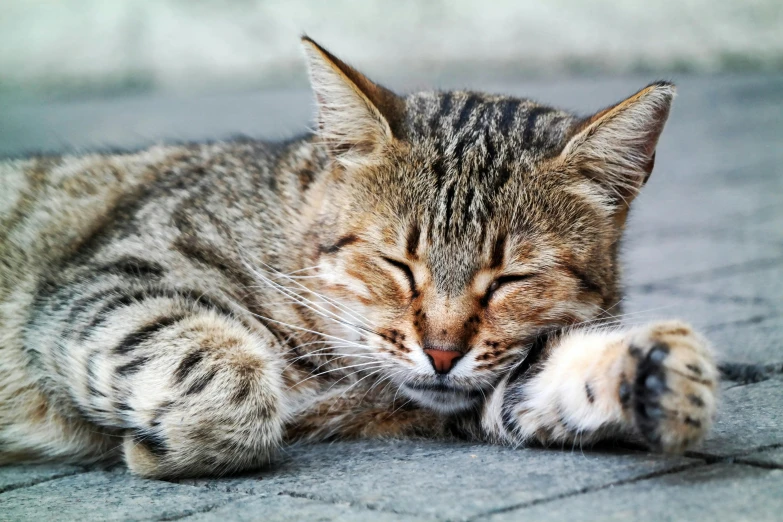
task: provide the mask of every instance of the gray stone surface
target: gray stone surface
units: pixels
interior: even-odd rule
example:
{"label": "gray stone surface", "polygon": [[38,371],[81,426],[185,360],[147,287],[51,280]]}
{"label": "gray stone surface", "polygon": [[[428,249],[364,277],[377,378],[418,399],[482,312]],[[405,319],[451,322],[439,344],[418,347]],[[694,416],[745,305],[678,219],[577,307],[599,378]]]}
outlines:
{"label": "gray stone surface", "polygon": [[93,471],[48,481],[29,487],[0,493],[0,520],[11,522],[45,520],[49,522],[61,521],[70,522],[77,520],[146,520],[155,518],[170,520],[222,505],[235,498],[231,494],[214,492],[203,488],[135,478],[124,471]]}
{"label": "gray stone surface", "polygon": [[759,320],[752,320],[747,322],[719,325],[721,326],[706,329],[708,335],[720,357],[725,360],[748,363],[783,363],[783,315]]}
{"label": "gray stone surface", "polygon": [[783,504],[783,496],[779,495],[783,487],[783,470],[767,470],[747,466],[718,464],[711,466],[702,466],[675,474],[669,474],[651,479],[624,484],[531,507],[505,512],[483,519],[495,522],[524,520],[553,521],[571,520],[576,521],[646,521],[669,520],[696,521],[702,520],[717,521],[779,521]]}
{"label": "gray stone surface", "polygon": [[[226,485],[230,491],[269,496],[284,493],[337,503],[347,503],[373,509],[443,519],[463,519],[502,506],[509,506],[574,492],[594,484],[607,484],[675,469],[693,461],[630,451],[603,452],[584,452],[578,447],[561,450],[517,449],[484,445],[423,442],[379,442],[337,443],[326,446],[296,448],[289,451],[287,460],[276,468],[252,478],[229,481]],[[195,481],[194,485],[203,485],[205,481]]]}
{"label": "gray stone surface", "polygon": [[85,469],[75,466],[30,465],[18,465],[14,466],[8,466],[1,468],[0,477],[0,493],[14,489],[25,487],[66,476],[78,473]]}
{"label": "gray stone surface", "polygon": [[268,497],[250,497],[236,501],[211,511],[200,513],[186,519],[189,522],[224,522],[228,520],[235,522],[261,522],[274,521],[278,522],[325,521],[339,520],[345,522],[390,521],[411,522],[431,520],[427,518],[367,509],[344,502],[327,503],[306,498],[283,495],[276,495]]}
{"label": "gray stone surface", "polygon": [[641,324],[658,319],[682,318],[700,329],[709,331],[711,327],[728,323],[739,323],[759,321],[772,315],[774,311],[765,303],[745,303],[726,300],[705,298],[698,295],[676,294],[658,290],[652,291],[642,291],[631,288],[626,294],[623,304],[625,319],[628,324]]}
{"label": "gray stone surface", "polygon": [[[285,458],[272,469],[241,477],[163,482],[139,480],[122,471],[93,471],[67,466],[19,466],[0,468],[0,521],[55,520],[302,520],[612,520],[780,520],[783,475],[783,373],[756,384],[724,383],[716,428],[702,447],[683,458],[656,455],[615,447],[583,451],[579,448],[523,449],[427,442],[379,442],[345,443],[286,448]],[[783,364],[783,148],[783,75],[771,76],[682,78],[675,109],[658,150],[656,170],[631,215],[625,252],[628,271],[627,323],[635,324],[656,318],[679,316],[706,331],[724,361]],[[174,98],[161,96],[65,103],[21,103],[0,99],[0,154],[16,154],[33,149],[61,150],[97,146],[134,147],[158,140],[215,138],[235,133],[275,138],[303,129],[311,110],[307,91]],[[476,88],[525,94],[587,112],[614,101],[644,85],[650,78],[622,78],[605,80],[535,81],[511,86],[471,85]]]}
{"label": "gray stone surface", "polygon": [[757,452],[737,459],[738,462],[756,465],[764,467],[783,469],[783,447],[779,447],[768,450]]}
{"label": "gray stone surface", "polygon": [[721,399],[721,405],[715,425],[709,437],[698,451],[698,453],[713,456],[729,456],[749,453],[766,447],[783,444],[783,381],[776,379],[749,385],[725,385]]}

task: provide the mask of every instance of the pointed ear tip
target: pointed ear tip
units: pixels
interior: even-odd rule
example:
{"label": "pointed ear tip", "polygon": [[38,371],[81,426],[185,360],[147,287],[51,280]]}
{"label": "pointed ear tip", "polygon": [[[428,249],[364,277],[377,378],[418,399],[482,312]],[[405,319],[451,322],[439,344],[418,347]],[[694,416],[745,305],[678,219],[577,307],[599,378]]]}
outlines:
{"label": "pointed ear tip", "polygon": [[663,98],[669,103],[677,94],[677,89],[675,84],[669,81],[660,80],[652,83],[647,86],[645,90],[649,92],[654,93]]}

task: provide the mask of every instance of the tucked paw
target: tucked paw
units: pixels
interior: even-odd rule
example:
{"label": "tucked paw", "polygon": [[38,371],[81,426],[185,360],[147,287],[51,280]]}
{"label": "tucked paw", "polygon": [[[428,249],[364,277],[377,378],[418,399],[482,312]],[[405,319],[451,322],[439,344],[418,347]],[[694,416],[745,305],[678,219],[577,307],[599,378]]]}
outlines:
{"label": "tucked paw", "polygon": [[684,323],[669,321],[654,324],[636,333],[631,339],[629,350],[627,378],[620,385],[620,398],[632,419],[637,432],[656,450],[667,452],[682,452],[700,441],[710,428],[716,407],[716,392],[718,373],[705,340]]}

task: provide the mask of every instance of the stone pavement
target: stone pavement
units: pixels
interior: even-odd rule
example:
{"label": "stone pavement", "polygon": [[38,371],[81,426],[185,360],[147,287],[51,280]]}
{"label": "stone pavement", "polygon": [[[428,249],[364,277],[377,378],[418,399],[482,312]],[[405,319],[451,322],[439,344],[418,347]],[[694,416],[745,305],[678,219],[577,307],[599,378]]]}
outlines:
{"label": "stone pavement", "polygon": [[[629,324],[672,316],[688,319],[711,337],[722,360],[769,365],[767,379],[758,383],[724,382],[718,422],[709,439],[697,450],[680,457],[662,456],[624,447],[529,449],[429,442],[357,442],[287,448],[280,462],[272,469],[242,477],[172,483],[137,479],[120,468],[104,470],[59,465],[0,467],[0,521],[135,520],[239,521],[252,520],[629,520],[781,520],[783,509],[783,146],[783,76],[680,78],[680,94],[659,148],[656,169],[632,216],[625,248],[628,296],[625,305]],[[134,145],[161,138],[194,139],[239,132],[262,136],[281,136],[303,126],[309,112],[308,93],[292,92],[181,99],[148,98],[19,106],[0,99],[0,154],[33,149],[62,149],[64,142],[80,148],[98,145]],[[608,104],[644,85],[647,79],[577,80],[483,87],[526,94],[586,111]]]}

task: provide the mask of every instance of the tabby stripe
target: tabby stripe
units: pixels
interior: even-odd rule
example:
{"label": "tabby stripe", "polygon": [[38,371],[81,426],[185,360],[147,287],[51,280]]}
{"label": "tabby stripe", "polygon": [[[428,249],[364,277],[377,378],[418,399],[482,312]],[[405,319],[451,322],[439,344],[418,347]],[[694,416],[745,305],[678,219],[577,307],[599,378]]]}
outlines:
{"label": "tabby stripe", "polygon": [[495,184],[495,190],[497,191],[502,187],[510,180],[511,176],[511,171],[509,167],[505,165],[501,165],[497,170],[497,176]]}
{"label": "tabby stripe", "polygon": [[216,302],[201,292],[193,291],[152,288],[144,290],[137,290],[132,293],[121,295],[106,303],[94,314],[93,318],[82,330],[80,337],[81,341],[87,339],[94,330],[108,320],[114,311],[135,304],[139,304],[146,300],[159,299],[182,300],[191,304],[211,309],[231,318],[233,312],[222,304]]}
{"label": "tabby stripe", "polygon": [[252,384],[250,380],[246,378],[243,378],[237,389],[232,395],[230,399],[232,403],[236,405],[240,405],[246,400],[249,395],[251,390]]}
{"label": "tabby stripe", "polygon": [[571,265],[563,265],[566,270],[574,277],[578,279],[583,289],[588,292],[596,293],[603,296],[604,292],[602,286],[593,280],[581,270]]}
{"label": "tabby stripe", "polygon": [[164,437],[159,434],[155,434],[145,430],[136,430],[133,435],[133,442],[144,447],[154,455],[158,457],[164,457],[169,451]]}
{"label": "tabby stripe", "polygon": [[543,115],[555,111],[551,108],[537,106],[539,107],[534,107],[529,110],[526,116],[526,121],[523,136],[523,142],[527,147],[532,146],[535,135],[535,129],[538,118]]}
{"label": "tabby stripe", "polygon": [[488,164],[492,164],[496,158],[496,154],[497,154],[495,146],[489,130],[487,130],[484,135],[484,143],[486,151],[486,160]]}
{"label": "tabby stripe", "polygon": [[517,396],[520,381],[529,379],[534,374],[529,370],[541,359],[548,342],[551,337],[551,333],[544,333],[538,336],[529,350],[523,361],[512,370],[507,381],[502,410],[502,423],[507,432],[512,433],[516,427],[516,420],[514,417],[513,405],[518,404],[521,398]]}
{"label": "tabby stripe", "polygon": [[212,368],[205,374],[201,375],[194,379],[194,380],[185,392],[186,395],[190,395],[194,394],[199,393],[207,386],[216,375],[218,370],[216,368]]}
{"label": "tabby stripe", "polygon": [[501,134],[506,135],[510,132],[516,118],[520,102],[517,100],[508,100],[500,103],[500,109],[501,117],[499,123],[499,130]]}
{"label": "tabby stripe", "polygon": [[138,330],[126,335],[114,349],[114,353],[121,354],[128,354],[141,344],[145,343],[157,333],[181,320],[185,316],[179,315],[180,316],[165,317],[145,326]]}
{"label": "tabby stripe", "polygon": [[127,275],[137,277],[142,277],[157,278],[164,274],[164,268],[159,264],[136,257],[128,256],[116,260],[110,263],[104,264],[93,268],[93,273],[103,273],[117,275]]}
{"label": "tabby stripe", "polygon": [[447,190],[445,204],[446,208],[445,209],[446,213],[445,218],[444,233],[444,237],[448,240],[450,236],[450,232],[452,215],[453,211],[452,207],[454,198],[455,186],[453,182]]}
{"label": "tabby stripe", "polygon": [[434,131],[439,131],[441,126],[441,122],[444,116],[447,117],[451,115],[453,108],[453,95],[448,92],[442,94],[441,103],[440,101],[439,111],[435,114],[430,123],[430,128]]}
{"label": "tabby stripe", "polygon": [[406,251],[410,257],[416,257],[421,231],[419,225],[416,223],[414,223],[409,231],[406,242]]}
{"label": "tabby stripe", "polygon": [[465,198],[463,209],[463,229],[466,230],[471,220],[471,207],[474,197],[475,188],[471,185],[468,188]]}
{"label": "tabby stripe", "polygon": [[458,116],[458,118],[455,124],[454,129],[456,131],[462,128],[468,121],[474,109],[479,102],[479,98],[473,94],[469,94]]}
{"label": "tabby stripe", "polygon": [[86,375],[87,385],[86,385],[88,392],[91,396],[102,397],[107,397],[104,393],[97,389],[96,384],[95,359],[99,356],[99,352],[97,350],[93,350],[88,355],[86,363]]}
{"label": "tabby stripe", "polygon": [[500,267],[502,263],[504,258],[505,250],[506,234],[500,234],[497,238],[494,244],[492,252],[491,259],[490,268],[496,268]]}
{"label": "tabby stripe", "polygon": [[355,243],[360,239],[354,234],[349,234],[340,238],[333,244],[329,246],[321,246],[319,250],[323,253],[332,254],[337,252],[345,246]]}
{"label": "tabby stripe", "polygon": [[203,360],[205,353],[201,350],[197,350],[190,353],[185,357],[182,360],[174,373],[175,383],[182,383],[193,370],[197,364]]}
{"label": "tabby stripe", "polygon": [[116,368],[115,373],[120,376],[127,376],[133,374],[137,372],[147,363],[151,360],[151,356],[143,356],[135,359]]}
{"label": "tabby stripe", "polygon": [[87,312],[92,310],[93,306],[108,298],[122,293],[127,290],[121,287],[113,287],[108,289],[102,290],[85,297],[78,299],[71,304],[66,324],[71,325],[77,324],[79,316]]}
{"label": "tabby stripe", "polygon": [[441,190],[443,184],[443,180],[447,179],[448,173],[448,167],[443,156],[443,152],[438,150],[437,155],[431,166],[432,171],[435,176],[435,185],[438,192]]}

